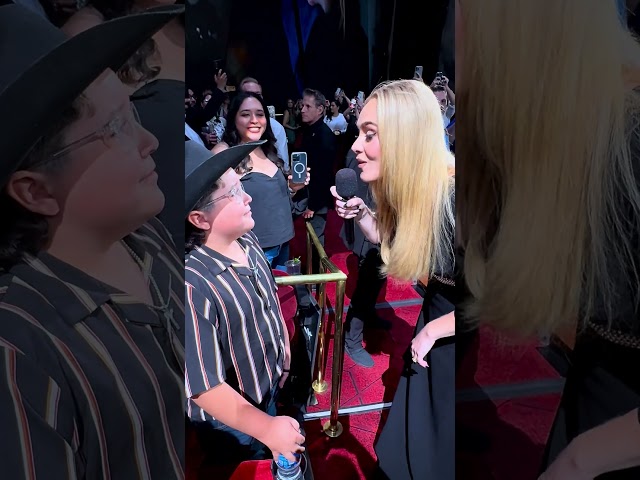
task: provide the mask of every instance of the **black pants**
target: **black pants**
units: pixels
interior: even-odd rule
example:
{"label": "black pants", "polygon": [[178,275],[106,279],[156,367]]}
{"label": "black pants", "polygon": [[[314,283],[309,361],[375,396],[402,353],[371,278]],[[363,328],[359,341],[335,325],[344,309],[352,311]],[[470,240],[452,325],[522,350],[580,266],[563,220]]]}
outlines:
{"label": "black pants", "polygon": [[[320,244],[324,247],[325,243],[325,230],[327,221],[327,217],[328,209],[325,207],[314,213],[314,216],[308,220],[312,227],[315,233],[319,240]],[[319,257],[315,249],[313,249],[312,270],[313,273],[319,273]]]}
{"label": "black pants", "polygon": [[386,280],[380,273],[380,268],[383,264],[378,248],[372,248],[367,252],[365,256],[359,258],[358,275],[357,283],[352,297],[350,307],[347,314],[345,326],[345,345],[352,350],[358,349],[362,348],[363,331],[366,319],[376,317],[375,308],[378,296]]}

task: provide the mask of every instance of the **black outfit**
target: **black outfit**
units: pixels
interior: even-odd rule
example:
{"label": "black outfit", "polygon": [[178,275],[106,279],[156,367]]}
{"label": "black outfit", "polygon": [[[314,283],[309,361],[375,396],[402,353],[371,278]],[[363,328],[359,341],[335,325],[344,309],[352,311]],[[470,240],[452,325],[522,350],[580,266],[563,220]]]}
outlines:
{"label": "black outfit", "polygon": [[[618,300],[610,328],[600,298],[596,305],[595,314],[589,319],[584,330],[577,332],[575,345],[570,357],[570,363],[560,405],[551,429],[540,471],[544,472],[577,435],[640,407],[640,378],[634,366],[640,364],[640,323],[638,315],[640,308],[633,300],[637,293],[637,285],[626,285],[620,282],[616,292]],[[598,479],[619,480],[640,478],[640,467],[602,474]],[[634,144],[631,149],[634,159],[635,178],[640,182],[640,149]],[[613,272],[631,270],[630,266],[616,265],[612,262],[608,266]],[[457,334],[458,339],[457,352],[466,352],[470,343],[465,341],[465,347],[461,348],[461,335]],[[619,212],[630,212],[624,199],[620,199]],[[633,244],[637,245],[640,238],[640,232],[635,231]],[[636,252],[636,269],[640,262],[640,252]],[[624,225],[636,225],[627,218]],[[617,244],[613,238],[611,244]]]}
{"label": "black outfit", "polygon": [[176,247],[176,251],[181,255],[184,249],[184,219],[183,214],[184,192],[183,183],[174,181],[184,174],[184,142],[181,136],[175,133],[183,131],[184,104],[181,98],[185,89],[184,81],[162,79],[153,81],[138,89],[133,96],[133,101],[144,128],[151,132],[159,141],[158,149],[151,155],[155,161],[158,178],[158,185],[165,196],[165,205],[158,217],[169,231]]}
{"label": "black outfit", "polygon": [[185,121],[198,135],[201,135],[202,129],[210,119],[216,116],[227,95],[218,88],[214,88],[212,91],[211,97],[206,106],[202,107],[201,102],[196,103],[193,107],[187,109]]}
{"label": "black outfit", "polygon": [[[587,328],[577,335],[560,407],[551,431],[543,464],[543,469],[578,435],[607,421],[640,407],[640,378],[636,366],[640,364],[640,305],[635,300],[638,286],[619,282],[616,293],[618,300],[610,328],[604,311],[596,305],[596,314],[587,323]],[[640,479],[640,466],[601,475],[598,479]],[[640,145],[632,144],[631,150],[634,163],[636,181],[640,184]],[[627,265],[616,265],[612,262],[608,267],[614,272],[625,270],[632,273],[632,267]],[[620,212],[629,212],[628,204],[620,198]],[[634,246],[640,241],[640,231],[634,231]],[[640,267],[640,252],[636,250],[635,266]],[[637,225],[629,219],[625,225]]]}
{"label": "black outfit", "polygon": [[[368,241],[356,223],[354,227],[354,244],[349,244],[346,238],[344,225],[340,234],[345,244],[358,258],[358,278],[347,315],[345,326],[345,346],[351,350],[357,350],[362,348],[363,330],[366,318],[376,318],[375,307],[378,296],[386,280],[380,273],[380,269],[383,264],[380,254],[379,246]],[[357,196],[361,198],[369,208],[375,209],[371,191],[367,184],[360,179],[361,171],[357,164],[355,153],[350,149],[346,159],[346,167],[356,171],[358,184]]]}
{"label": "black outfit", "polygon": [[[404,356],[405,364],[387,421],[375,446],[379,462],[380,477],[395,480],[422,480],[427,479],[454,480],[455,474],[455,336],[438,340],[427,355],[428,369],[412,363],[410,345]],[[422,308],[414,336],[429,322],[454,311],[459,296],[456,288],[431,277],[427,285]],[[454,279],[455,257],[451,253],[447,267],[438,276],[447,279]]]}
{"label": "black outfit", "polygon": [[245,190],[254,200],[251,205],[255,225],[253,231],[259,241],[260,246],[264,249],[281,245],[291,240],[295,234],[292,216],[292,206],[287,181],[282,171],[279,168],[273,178],[259,172],[251,172],[242,177],[242,183]]}
{"label": "black outfit", "polygon": [[324,234],[328,210],[333,204],[333,197],[329,189],[334,184],[333,167],[337,152],[337,142],[336,137],[321,118],[312,125],[305,125],[302,130],[302,139],[300,148],[295,150],[307,153],[308,166],[311,170],[311,180],[308,186],[296,195],[296,200],[302,196],[307,196],[307,208],[315,213],[310,222],[322,245],[324,245]]}

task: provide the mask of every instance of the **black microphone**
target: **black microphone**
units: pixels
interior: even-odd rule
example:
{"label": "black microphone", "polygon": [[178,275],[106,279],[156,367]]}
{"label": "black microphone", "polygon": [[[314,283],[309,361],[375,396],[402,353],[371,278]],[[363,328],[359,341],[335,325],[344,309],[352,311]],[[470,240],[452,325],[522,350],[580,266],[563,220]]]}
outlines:
{"label": "black microphone", "polygon": [[[350,199],[357,196],[358,187],[357,176],[356,172],[349,168],[343,168],[337,172],[335,180],[336,192],[340,197],[348,201]],[[347,243],[353,246],[354,240],[354,219],[347,219],[345,222],[345,234]]]}

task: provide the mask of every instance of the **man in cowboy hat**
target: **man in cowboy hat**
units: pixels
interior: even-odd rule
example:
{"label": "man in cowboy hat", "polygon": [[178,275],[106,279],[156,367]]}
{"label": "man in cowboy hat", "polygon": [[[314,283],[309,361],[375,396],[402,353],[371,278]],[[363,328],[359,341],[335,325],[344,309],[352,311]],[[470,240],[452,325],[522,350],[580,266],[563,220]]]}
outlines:
{"label": "man in cowboy hat", "polygon": [[188,400],[188,414],[212,463],[236,463],[243,460],[265,458],[267,446],[276,458],[280,453],[294,462],[294,452],[303,450],[304,437],[296,420],[285,416],[276,416],[276,396],[288,377],[291,355],[288,335],[276,291],[276,285],[268,262],[251,230],[254,225],[249,204],[253,200],[244,191],[239,177],[233,169],[254,149],[266,141],[262,140],[230,148],[214,156],[207,149],[192,141],[185,142],[186,249],[188,254],[185,264],[186,309],[185,356],[185,383]]}
{"label": "man in cowboy hat", "polygon": [[[70,39],[44,19],[19,5],[0,6],[0,111],[7,117],[0,140],[0,208],[3,214],[0,242],[0,391],[1,466],[3,478],[171,479],[184,478],[183,328],[182,261],[174,252],[168,233],[154,217],[162,208],[165,200],[157,185],[152,156],[158,141],[139,124],[125,88],[113,73],[143,42],[185,9],[180,6],[163,7],[104,23]],[[34,91],[39,91],[38,101],[24,109],[23,101]]]}

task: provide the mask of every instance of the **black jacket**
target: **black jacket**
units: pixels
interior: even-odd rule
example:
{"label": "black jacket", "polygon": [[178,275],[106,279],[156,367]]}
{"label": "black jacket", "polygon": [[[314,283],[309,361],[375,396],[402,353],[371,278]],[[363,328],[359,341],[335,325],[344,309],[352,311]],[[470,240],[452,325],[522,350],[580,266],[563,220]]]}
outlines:
{"label": "black jacket", "polygon": [[333,168],[337,152],[337,138],[321,118],[317,122],[302,129],[302,139],[300,148],[294,150],[300,152],[306,152],[308,165],[311,169],[311,179],[309,185],[305,190],[308,195],[308,209],[315,212],[333,205],[333,197],[330,190],[334,183],[334,173]]}
{"label": "black jacket", "polygon": [[[361,171],[357,164],[356,156],[353,150],[349,150],[346,159],[346,168],[350,168],[356,172],[358,185],[357,196],[362,199],[369,208],[375,209],[375,205],[371,191],[367,183],[361,180],[360,175]],[[368,241],[367,239],[356,223],[354,229],[354,244],[347,243],[344,224],[341,230],[340,236],[346,247],[352,251],[357,255],[361,257],[365,256],[370,249],[379,249],[379,246]]]}

